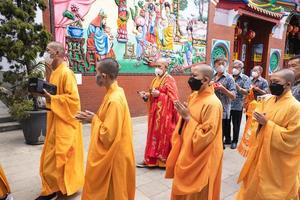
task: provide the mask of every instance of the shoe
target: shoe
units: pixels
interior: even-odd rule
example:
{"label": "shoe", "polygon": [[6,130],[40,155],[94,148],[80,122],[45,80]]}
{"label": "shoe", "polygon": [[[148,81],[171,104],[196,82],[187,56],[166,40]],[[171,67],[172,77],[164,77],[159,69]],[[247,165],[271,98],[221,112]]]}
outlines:
{"label": "shoe", "polygon": [[230,142],[226,141],[223,143],[226,145],[230,145],[232,143],[229,141]]}
{"label": "shoe", "polygon": [[56,200],[58,198],[57,193],[52,193],[54,194],[51,194],[47,196],[40,196],[34,200]]}
{"label": "shoe", "polygon": [[145,164],[144,160],[143,162],[137,163],[136,166],[138,168],[145,168],[149,167]]}
{"label": "shoe", "polygon": [[237,147],[237,143],[233,142],[231,145],[231,149],[236,149]]}
{"label": "shoe", "polygon": [[225,148],[225,144],[223,144],[223,150],[225,150],[226,146]]}

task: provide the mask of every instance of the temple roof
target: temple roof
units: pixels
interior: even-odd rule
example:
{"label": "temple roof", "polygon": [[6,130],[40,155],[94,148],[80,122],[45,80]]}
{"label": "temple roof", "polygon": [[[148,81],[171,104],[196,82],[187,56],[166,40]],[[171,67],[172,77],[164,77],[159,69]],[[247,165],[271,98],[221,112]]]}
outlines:
{"label": "temple roof", "polygon": [[297,12],[296,9],[299,4],[298,0],[228,0],[229,2],[243,4],[250,10],[252,10],[255,12],[265,15],[275,18],[280,18],[284,15],[289,12]]}

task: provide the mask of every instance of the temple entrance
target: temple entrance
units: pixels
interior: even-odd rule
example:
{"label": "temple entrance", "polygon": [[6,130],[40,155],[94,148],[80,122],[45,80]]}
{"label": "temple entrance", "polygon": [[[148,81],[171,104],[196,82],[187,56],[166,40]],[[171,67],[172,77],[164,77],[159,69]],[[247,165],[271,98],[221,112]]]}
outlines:
{"label": "temple entrance", "polygon": [[252,68],[256,65],[261,65],[264,69],[263,77],[266,75],[266,71],[268,56],[269,37],[271,33],[273,27],[275,23],[258,19],[258,18],[242,15],[238,20],[237,25],[235,30],[234,51],[234,59],[239,59],[245,63],[244,72],[245,74],[249,75]]}
{"label": "temple entrance", "polygon": [[285,55],[284,57],[285,63],[292,57],[296,55],[300,54],[300,16],[298,15],[293,15],[291,18],[289,23],[287,27],[287,32],[285,50]]}

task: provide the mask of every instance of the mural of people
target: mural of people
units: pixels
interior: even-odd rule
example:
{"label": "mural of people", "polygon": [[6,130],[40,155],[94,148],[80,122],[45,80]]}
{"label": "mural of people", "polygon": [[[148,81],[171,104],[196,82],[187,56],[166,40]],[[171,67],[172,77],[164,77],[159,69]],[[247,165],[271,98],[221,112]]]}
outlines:
{"label": "mural of people", "polygon": [[[180,2],[173,0],[119,0],[110,2],[103,0],[98,0],[91,6],[91,10],[86,15],[82,15],[84,20],[82,29],[83,33],[79,45],[87,45],[81,49],[86,49],[86,61],[88,67],[80,66],[81,71],[89,71],[93,72],[95,63],[98,60],[109,57],[115,57],[122,67],[120,73],[151,73],[154,61],[159,57],[170,59],[170,64],[169,69],[177,73],[182,73],[187,70],[194,64],[205,60],[206,48],[206,42],[208,11],[208,0],[186,0],[184,5]],[[131,56],[124,56],[127,52],[132,52]],[[109,17],[105,14],[109,12]],[[131,6],[125,8],[125,5]],[[100,11],[94,7],[100,8]]]}
{"label": "mural of people", "polygon": [[97,59],[103,59],[109,57],[115,57],[114,52],[112,48],[113,44],[113,38],[110,31],[110,28],[106,26],[106,21],[107,15],[102,11],[100,11],[98,15],[96,17],[90,24],[87,31],[88,38],[87,41],[87,49],[90,50],[96,50],[98,56]]}

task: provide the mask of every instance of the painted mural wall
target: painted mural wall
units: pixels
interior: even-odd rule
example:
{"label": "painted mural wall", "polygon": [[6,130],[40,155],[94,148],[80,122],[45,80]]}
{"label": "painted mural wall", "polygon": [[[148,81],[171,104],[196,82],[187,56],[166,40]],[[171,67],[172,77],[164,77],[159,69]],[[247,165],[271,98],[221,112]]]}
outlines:
{"label": "painted mural wall", "polygon": [[75,72],[88,73],[94,72],[96,61],[109,57],[116,58],[119,62],[121,67],[120,72],[125,73],[143,74],[152,73],[155,62],[158,58],[164,58],[170,63],[169,67],[169,71],[173,73],[182,73],[189,70],[191,65],[205,60],[206,52],[206,45],[208,14],[208,10],[209,4],[208,0],[104,0],[74,1],[71,0],[67,3],[61,4],[57,3],[55,6],[56,39],[66,44],[69,60],[71,66]]}

